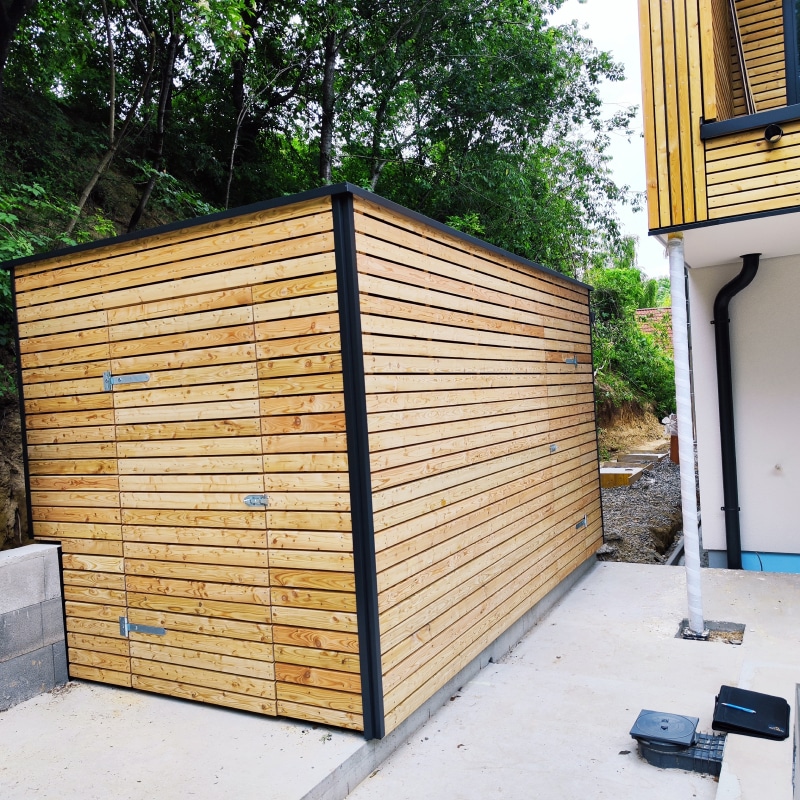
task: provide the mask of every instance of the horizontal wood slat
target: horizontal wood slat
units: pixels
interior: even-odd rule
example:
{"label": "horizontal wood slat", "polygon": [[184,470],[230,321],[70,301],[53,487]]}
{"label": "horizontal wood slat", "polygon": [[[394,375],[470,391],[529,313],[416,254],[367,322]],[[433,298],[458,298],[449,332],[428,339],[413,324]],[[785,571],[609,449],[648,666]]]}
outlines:
{"label": "horizontal wood slat", "polygon": [[[441,234],[421,236],[415,226],[367,203],[357,205],[356,218],[364,356],[385,707],[388,721],[399,721],[409,710],[404,701],[422,685],[417,702],[454,676],[449,665],[473,647],[473,606],[496,621],[518,604],[522,580],[545,585],[558,564],[547,555],[569,536],[581,548],[598,541],[597,525],[578,535],[574,524],[599,506],[587,294],[554,278],[510,266],[485,251],[479,255]],[[430,625],[443,617],[441,635],[432,643]],[[484,585],[497,586],[492,597]]]}

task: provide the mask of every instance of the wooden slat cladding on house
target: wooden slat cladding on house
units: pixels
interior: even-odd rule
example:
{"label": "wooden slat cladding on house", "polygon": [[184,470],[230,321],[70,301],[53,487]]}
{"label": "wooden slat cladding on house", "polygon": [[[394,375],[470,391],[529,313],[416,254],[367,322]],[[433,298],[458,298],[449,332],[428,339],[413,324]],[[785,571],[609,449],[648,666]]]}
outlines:
{"label": "wooden slat cladding on house", "polygon": [[[770,145],[763,140],[764,124],[749,131],[700,140],[700,123],[722,121],[747,116],[742,77],[728,0],[640,0],[640,18],[649,226],[652,231],[750,214],[765,213],[797,206],[799,176],[794,161],[798,123],[781,122],[785,134],[778,144]],[[779,109],[787,105],[783,0],[737,0],[735,6],[747,73],[757,113]]]}
{"label": "wooden slat cladding on house", "polygon": [[[599,489],[595,459],[590,339],[586,290],[551,276],[541,275],[448,235],[431,230],[376,205],[359,200],[355,208],[375,532],[386,731],[391,730],[451,678],[562,577],[594,553],[600,542]],[[588,526],[575,528],[587,514]]]}
{"label": "wooden slat cladding on house", "polygon": [[701,21],[711,16],[710,0],[639,0],[643,88],[643,108],[648,186],[648,226],[653,229],[705,220],[707,213],[704,179],[703,145],[697,134],[697,127],[704,114],[703,81],[703,64],[700,39]]}
{"label": "wooden slat cladding on house", "polygon": [[719,219],[736,216],[740,214],[775,210],[798,205],[800,190],[800,121],[782,124],[784,135],[777,144],[771,145],[765,141],[762,128],[707,141],[707,172],[710,219]]}
{"label": "wooden slat cladding on house", "polygon": [[14,264],[33,526],[37,539],[62,542],[70,675],[250,711],[359,730],[372,737],[391,731],[593,553],[602,542],[587,287],[463,236],[345,184],[238,212]]}

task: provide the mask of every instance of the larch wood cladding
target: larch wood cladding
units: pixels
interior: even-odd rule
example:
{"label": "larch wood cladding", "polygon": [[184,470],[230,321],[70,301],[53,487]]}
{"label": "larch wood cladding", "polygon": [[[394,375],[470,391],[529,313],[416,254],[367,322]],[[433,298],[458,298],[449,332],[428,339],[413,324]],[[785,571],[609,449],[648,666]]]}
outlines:
{"label": "larch wood cladding", "polygon": [[[586,289],[534,271],[361,200],[356,205],[356,229],[370,448],[386,730],[392,730],[561,580],[596,551],[602,539],[595,431],[591,349]],[[575,528],[586,514],[588,526]]]}
{"label": "larch wood cladding", "polygon": [[[720,121],[745,114],[741,75],[733,37],[728,0],[639,0],[648,209],[648,223],[651,231],[798,206],[799,176],[795,162],[798,122],[781,123],[785,135],[777,145],[769,145],[763,140],[764,127],[701,141],[700,125],[704,121]],[[787,104],[782,1],[778,0],[737,0],[736,7],[746,64],[757,112],[779,109]]]}
{"label": "larch wood cladding", "polygon": [[[62,541],[71,675],[256,711],[361,728],[361,706],[336,284],[330,199],[253,214],[80,255],[49,258],[15,271],[34,535]],[[127,615],[131,623],[166,628],[164,637],[137,633],[121,639],[117,617]],[[149,380],[103,390],[103,372],[117,376],[148,374]],[[250,510],[242,502],[246,495],[268,494],[268,510]]]}
{"label": "larch wood cladding", "polygon": [[[498,251],[346,185],[157,231],[14,264],[31,512],[36,539],[62,543],[70,675],[247,710],[357,729],[376,737],[398,725],[596,550],[602,541],[587,286]],[[244,503],[249,495],[266,498],[266,508]],[[146,631],[121,631],[120,617]]]}

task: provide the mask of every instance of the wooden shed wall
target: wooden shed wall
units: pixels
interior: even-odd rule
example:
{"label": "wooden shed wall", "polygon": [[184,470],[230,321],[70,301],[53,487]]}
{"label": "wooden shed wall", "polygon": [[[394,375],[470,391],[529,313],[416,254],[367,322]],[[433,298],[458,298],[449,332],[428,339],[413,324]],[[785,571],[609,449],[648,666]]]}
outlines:
{"label": "wooden shed wall", "polygon": [[[322,198],[18,266],[16,284],[34,536],[63,542],[70,675],[251,710],[362,729],[361,695],[331,199]],[[118,617],[127,614],[131,623],[165,627],[167,636],[120,635]],[[149,381],[102,389],[104,374],[149,373]],[[269,510],[247,510],[244,495],[268,494]]]}
{"label": "wooden shed wall", "polygon": [[[763,138],[763,126],[745,132],[701,141],[700,122],[740,115],[745,111],[738,63],[730,29],[730,14],[727,2],[715,0],[639,0],[646,158],[648,185],[648,222],[651,230],[796,207],[800,186],[798,122],[781,122],[785,134],[777,145],[768,145]],[[786,89],[782,7],[781,0],[737,0],[737,11],[757,112],[786,106]],[[727,76],[731,77],[731,95],[724,83]]]}
{"label": "wooden shed wall", "polygon": [[520,264],[357,197],[355,218],[372,484],[386,731],[392,730],[566,576],[594,553],[602,541],[587,289]]}

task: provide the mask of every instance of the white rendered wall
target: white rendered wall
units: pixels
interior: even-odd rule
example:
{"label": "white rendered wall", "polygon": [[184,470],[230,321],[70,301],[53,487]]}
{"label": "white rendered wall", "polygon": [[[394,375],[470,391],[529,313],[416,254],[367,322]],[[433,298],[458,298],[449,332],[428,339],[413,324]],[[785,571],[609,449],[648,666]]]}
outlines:
{"label": "white rendered wall", "polygon": [[[742,551],[800,553],[800,255],[762,261],[754,281],[730,302],[732,365]],[[713,303],[719,289],[741,271],[741,260],[731,265],[689,270],[690,311],[703,543],[704,549],[726,550],[720,453],[720,442],[713,318]]]}

